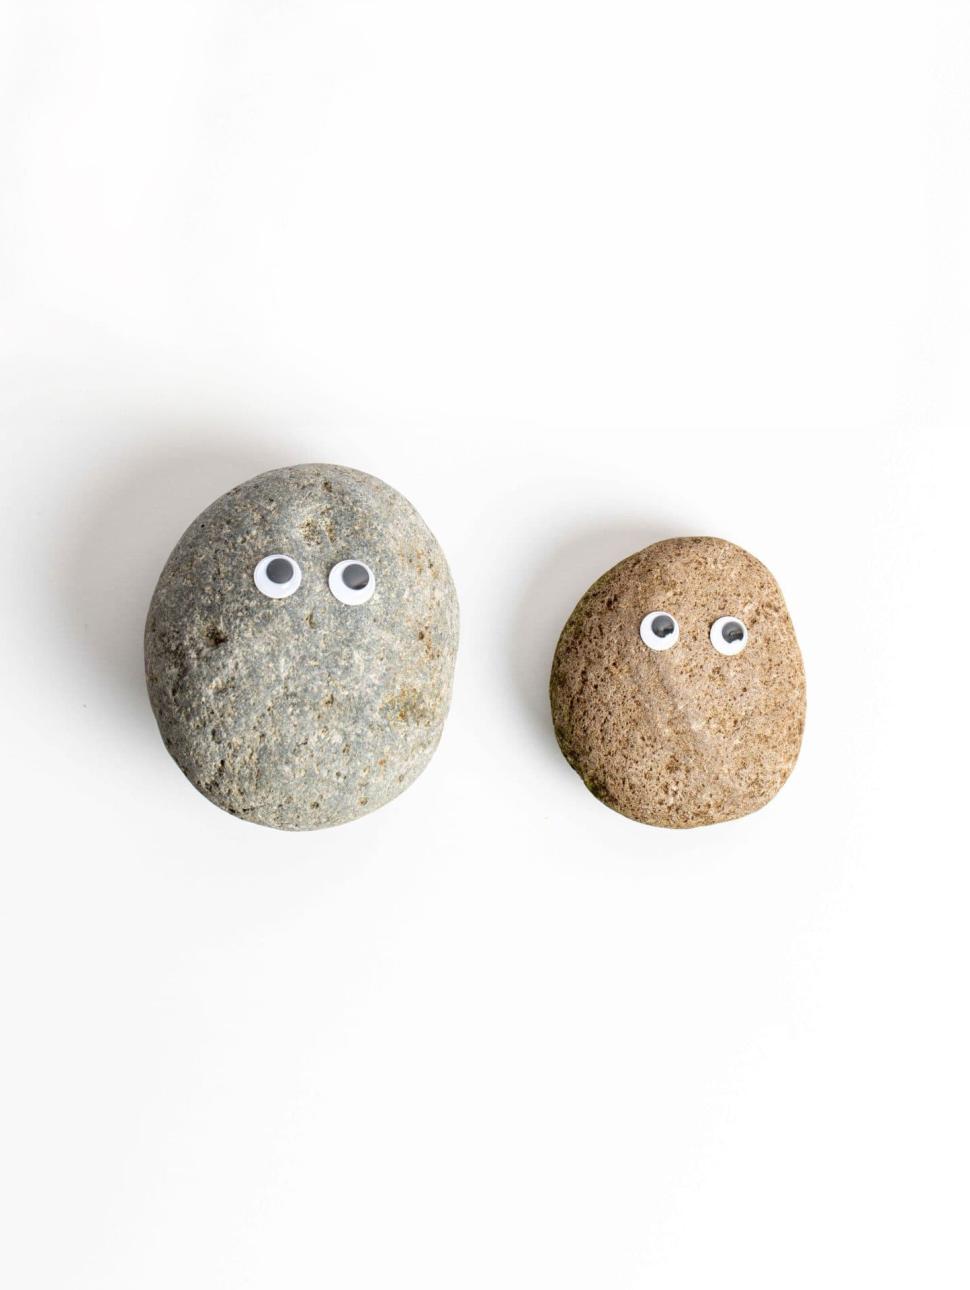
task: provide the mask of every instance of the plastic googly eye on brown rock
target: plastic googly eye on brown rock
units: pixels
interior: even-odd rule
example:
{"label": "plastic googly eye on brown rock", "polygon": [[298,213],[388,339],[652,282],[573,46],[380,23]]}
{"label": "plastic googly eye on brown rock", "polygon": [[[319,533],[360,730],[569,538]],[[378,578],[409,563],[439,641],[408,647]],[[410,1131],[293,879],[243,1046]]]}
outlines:
{"label": "plastic googly eye on brown rock", "polygon": [[680,637],[679,626],[675,618],[664,611],[653,611],[645,616],[641,622],[639,630],[642,641],[652,650],[663,651],[670,649],[678,643]]}
{"label": "plastic googly eye on brown rock", "polygon": [[740,653],[746,646],[748,639],[747,629],[740,619],[730,616],[725,616],[717,619],[711,627],[710,632],[710,639],[713,646],[721,655],[731,656]]}

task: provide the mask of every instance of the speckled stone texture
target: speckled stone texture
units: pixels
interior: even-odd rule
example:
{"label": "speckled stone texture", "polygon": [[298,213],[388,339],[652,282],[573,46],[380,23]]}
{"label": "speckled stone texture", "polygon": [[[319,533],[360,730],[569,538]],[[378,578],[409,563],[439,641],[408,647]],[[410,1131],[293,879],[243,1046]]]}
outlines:
{"label": "speckled stone texture", "polygon": [[[350,821],[389,802],[418,778],[437,746],[449,706],[458,637],[458,604],[447,563],[436,540],[411,504],[387,484],[360,471],[313,463],[271,471],[230,490],[192,523],[170,556],[156,587],[145,627],[145,662],[149,695],[166,747],[192,784],[216,805],[246,820],[286,830],[316,829]],[[273,599],[261,594],[253,580],[258,561],[276,552],[292,556],[302,568],[302,584],[289,598]],[[358,558],[372,569],[376,590],[366,604],[344,605],[329,590],[328,575],[335,563]]]}
{"label": "speckled stone texture", "polygon": [[[698,537],[664,540],[624,560],[601,577],[582,598],[562,631],[553,662],[550,692],[555,731],[565,757],[597,798],[618,812],[645,824],[685,829],[730,820],[760,809],[776,794],[792,770],[800,748],[805,714],[805,679],[799,647],[781,591],[767,568],[745,551],[719,538]],[[651,650],[640,640],[640,620],[653,611],[664,611],[679,621],[680,641],[664,653]],[[709,636],[712,624],[722,616],[738,616],[748,629],[748,643],[740,654],[725,657],[714,649]]]}

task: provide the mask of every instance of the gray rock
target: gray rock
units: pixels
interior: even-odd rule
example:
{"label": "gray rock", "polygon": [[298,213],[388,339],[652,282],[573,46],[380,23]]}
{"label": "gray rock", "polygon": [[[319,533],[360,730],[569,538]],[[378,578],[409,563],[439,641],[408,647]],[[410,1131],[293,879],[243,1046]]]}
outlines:
{"label": "gray rock", "polygon": [[[218,806],[244,819],[282,829],[314,829],[348,822],[390,801],[413,782],[434,754],[449,706],[458,637],[458,605],[450,572],[440,547],[414,508],[397,492],[373,476],[339,466],[310,464],[270,471],[226,493],[193,522],[169,558],[153,595],[145,629],[145,659],[148,690],[160,731],[173,758],[196,788]],[[257,586],[256,567],[274,554],[292,562],[261,570]],[[359,560],[342,578],[335,565]]]}

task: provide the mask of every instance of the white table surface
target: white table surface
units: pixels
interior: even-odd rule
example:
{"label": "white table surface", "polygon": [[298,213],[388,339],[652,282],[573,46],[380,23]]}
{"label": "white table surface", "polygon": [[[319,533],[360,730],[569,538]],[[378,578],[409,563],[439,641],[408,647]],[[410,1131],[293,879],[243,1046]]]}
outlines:
{"label": "white table surface", "polygon": [[[970,426],[970,10],[943,0],[691,3],[94,2],[11,0],[0,6],[0,376],[4,837],[0,876],[0,1280],[12,1290],[545,1290],[756,1290],[967,1285],[968,988],[966,431]],[[339,461],[381,475],[413,499],[444,545],[460,592],[462,639],[453,708],[438,755],[416,785],[387,809],[333,832],[287,836],[234,821],[196,795],[164,752],[143,689],[140,633],[155,577],[183,527],[217,494],[260,470],[304,460]],[[608,565],[660,536],[713,532],[748,547],[778,575],[807,660],[810,711],[801,762],[777,800],[744,822],[679,834],[637,826],[597,804],[557,752],[544,693],[557,633],[579,595]]]}

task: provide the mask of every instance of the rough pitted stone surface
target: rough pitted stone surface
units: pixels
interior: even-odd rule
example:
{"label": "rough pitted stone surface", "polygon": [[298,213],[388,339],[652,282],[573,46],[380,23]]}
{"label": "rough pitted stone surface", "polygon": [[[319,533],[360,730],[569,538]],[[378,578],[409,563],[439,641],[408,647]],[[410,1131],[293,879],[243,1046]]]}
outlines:
{"label": "rough pitted stone surface", "polygon": [[[697,537],[662,541],[626,559],[602,576],[581,599],[561,634],[553,663],[550,691],[555,731],[564,755],[596,797],[616,811],[647,824],[683,829],[730,820],[760,809],[777,793],[794,766],[801,742],[805,712],[805,680],[800,652],[780,588],[768,570],[749,553],[719,538]],[[680,627],[679,643],[662,653],[650,649],[640,640],[640,621],[655,610],[673,615]],[[711,625],[726,615],[739,617],[750,633],[745,648],[733,657],[717,653],[710,641]]]}
{"label": "rough pitted stone surface", "polygon": [[[282,829],[314,829],[348,822],[390,801],[417,779],[436,749],[449,706],[458,637],[458,606],[450,572],[439,545],[414,508],[389,485],[364,473],[337,466],[312,464],[271,471],[230,490],[194,521],[171,554],[156,587],[146,622],[145,656],[148,690],[161,733],[172,756],[196,788],[217,805],[241,818]],[[270,599],[256,588],[253,572],[262,558],[279,552],[294,558],[303,572],[300,587],[288,598]],[[367,604],[344,604],[329,590],[328,574],[339,561],[358,558],[374,572],[375,592]]]}

